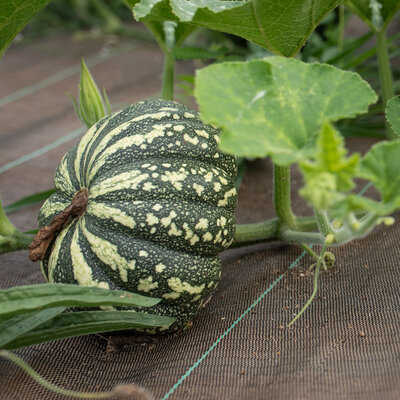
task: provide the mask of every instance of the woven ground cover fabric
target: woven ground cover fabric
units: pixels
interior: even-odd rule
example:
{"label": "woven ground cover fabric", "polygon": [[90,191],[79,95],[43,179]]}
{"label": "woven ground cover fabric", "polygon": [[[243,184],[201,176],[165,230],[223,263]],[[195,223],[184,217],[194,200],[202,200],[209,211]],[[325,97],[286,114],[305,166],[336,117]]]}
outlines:
{"label": "woven ground cover fabric", "polygon": [[[368,237],[334,249],[337,260],[334,271],[320,274],[318,297],[292,328],[279,329],[288,323],[311,295],[313,278],[304,273],[312,262],[299,246],[288,246],[276,242],[228,251],[223,254],[223,273],[221,282],[205,307],[201,309],[190,330],[161,337],[139,336],[123,336],[95,335],[58,341],[15,351],[39,373],[53,383],[69,389],[88,391],[109,390],[119,383],[134,383],[145,387],[158,399],[287,399],[291,400],[342,399],[400,399],[400,281],[398,241],[400,226],[398,221],[393,227],[377,227]],[[44,153],[43,147],[80,127],[66,92],[75,93],[79,74],[61,78],[55,83],[30,95],[1,106],[0,113],[0,166],[8,165],[0,175],[1,194],[5,205],[32,193],[51,187],[55,169],[64,153],[78,141],[78,136]],[[11,48],[2,60],[0,94],[3,98],[33,83],[79,63],[80,56],[93,57],[101,50],[101,43],[79,45],[70,38],[45,40],[33,48]],[[105,87],[113,104],[128,104],[156,93],[160,86],[159,79],[162,69],[162,55],[158,49],[134,43],[131,49],[90,68],[101,88]],[[272,195],[272,167],[268,161],[257,160],[249,164],[239,195],[238,223],[248,223],[261,221],[273,216]],[[0,358],[0,400],[67,399],[40,387],[11,362]],[[29,261],[27,250],[0,256],[0,288],[44,282],[37,265]],[[9,215],[20,230],[34,229],[39,205]],[[300,215],[310,215],[310,209],[294,194],[294,210]],[[364,152],[371,144],[371,140],[349,141],[351,149]],[[298,172],[293,168],[293,193],[302,182]],[[30,159],[11,168],[10,164],[29,153]],[[358,190],[365,186],[361,181]]]}
{"label": "woven ground cover fabric", "polygon": [[[16,352],[43,376],[52,382],[67,388],[86,391],[109,390],[117,384],[127,382],[144,386],[158,399],[364,399],[400,399],[400,279],[398,239],[400,235],[399,222],[390,227],[378,227],[369,236],[333,249],[338,262],[332,271],[320,274],[318,296],[299,320],[292,327],[282,329],[302,307],[312,292],[313,276],[304,273],[312,262],[299,246],[290,246],[274,242],[228,251],[223,254],[223,273],[221,282],[189,330],[159,337],[115,335],[108,342],[109,335],[97,335],[57,341],[20,350]],[[249,164],[239,195],[238,223],[255,222],[273,216],[271,187],[272,167],[268,161],[257,160]],[[0,399],[65,399],[40,387],[9,361],[0,359]],[[2,288],[43,281],[37,265],[30,262],[26,251],[0,256],[0,282]],[[306,214],[308,208],[294,195],[296,212]],[[370,144],[366,141],[351,142],[352,148],[361,149]],[[302,180],[294,169],[293,180],[295,187]]]}

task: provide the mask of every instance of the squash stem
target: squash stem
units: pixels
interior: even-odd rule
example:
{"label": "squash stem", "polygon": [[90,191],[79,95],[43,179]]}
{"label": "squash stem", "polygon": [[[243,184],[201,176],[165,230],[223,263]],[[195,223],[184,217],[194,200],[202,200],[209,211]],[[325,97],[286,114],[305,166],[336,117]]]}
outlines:
{"label": "squash stem", "polygon": [[164,51],[164,64],[162,82],[162,99],[167,100],[174,100],[174,78],[175,62],[175,58],[172,49],[168,49]]}
{"label": "squash stem", "polygon": [[[388,52],[387,45],[386,30],[380,30],[375,32],[376,37],[377,41],[377,53],[379,69],[379,73],[380,83],[382,91],[382,102],[385,109],[389,100],[394,96],[393,81],[392,71],[391,69]],[[390,140],[397,138],[397,137],[389,123],[385,120],[386,131],[387,137]]]}
{"label": "squash stem", "polygon": [[290,166],[282,166],[274,165],[274,207],[278,218],[280,222],[283,225],[295,231],[297,228],[296,218],[292,211],[291,204],[291,193],[290,170]]}

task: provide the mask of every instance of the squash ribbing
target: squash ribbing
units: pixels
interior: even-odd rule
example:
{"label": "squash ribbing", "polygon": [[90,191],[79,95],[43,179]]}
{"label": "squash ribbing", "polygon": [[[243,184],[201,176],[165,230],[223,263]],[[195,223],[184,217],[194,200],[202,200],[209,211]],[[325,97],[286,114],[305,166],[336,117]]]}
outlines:
{"label": "squash ribbing", "polygon": [[176,317],[177,321],[171,328],[182,328],[194,316],[202,301],[219,282],[221,265],[218,254],[230,245],[234,237],[236,196],[235,184],[236,166],[234,158],[218,150],[219,131],[201,122],[196,112],[176,103],[162,100],[151,100],[138,103],[100,121],[89,130],[77,145],[64,156],[56,172],[55,181],[57,192],[46,201],[39,214],[39,226],[46,225],[69,204],[79,189],[87,188],[88,200],[85,213],[71,222],[58,235],[41,264],[43,272],[49,281],[120,289],[162,298],[162,302],[147,311]]}

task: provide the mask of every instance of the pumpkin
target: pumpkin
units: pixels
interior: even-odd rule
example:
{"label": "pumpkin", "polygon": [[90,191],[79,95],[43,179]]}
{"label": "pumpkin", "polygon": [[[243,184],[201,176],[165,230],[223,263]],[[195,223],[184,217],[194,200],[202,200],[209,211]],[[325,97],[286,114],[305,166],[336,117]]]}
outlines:
{"label": "pumpkin", "polygon": [[85,191],[86,199],[82,211],[65,222],[48,248],[40,264],[43,274],[49,281],[124,290],[162,299],[157,305],[144,311],[177,318],[170,330],[184,328],[219,281],[221,273],[219,253],[231,244],[235,231],[234,213],[237,197],[235,187],[236,165],[235,158],[218,150],[219,131],[201,121],[197,112],[175,102],[160,100],[150,100],[137,103],[103,119],[90,128],[77,145],[64,156],[55,174],[55,186],[57,190],[42,206],[38,219],[40,227],[46,226],[69,205],[76,195]]}

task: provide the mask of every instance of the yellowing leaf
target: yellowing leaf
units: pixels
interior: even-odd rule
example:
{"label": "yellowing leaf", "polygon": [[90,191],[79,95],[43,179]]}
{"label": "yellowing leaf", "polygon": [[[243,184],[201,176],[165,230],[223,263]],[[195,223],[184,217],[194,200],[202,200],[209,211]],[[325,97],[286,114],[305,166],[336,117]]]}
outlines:
{"label": "yellowing leaf", "polygon": [[334,174],[326,172],[321,172],[316,174],[309,177],[306,185],[299,191],[302,196],[316,209],[322,211],[329,210],[333,204],[341,198],[339,193],[337,191],[337,180]]}
{"label": "yellowing leaf", "polygon": [[344,146],[343,139],[339,133],[329,124],[325,124],[322,129],[318,139],[318,152],[314,161],[304,161],[300,163],[301,170],[305,178],[306,182],[321,173],[329,173],[335,176],[336,180],[336,190],[342,192],[350,190],[354,187],[353,179],[357,170],[359,159],[359,154],[354,154],[347,159],[347,150]]}
{"label": "yellowing leaf", "polygon": [[337,202],[343,198],[343,193],[354,187],[353,179],[357,170],[360,155],[356,154],[346,158],[347,153],[341,136],[330,124],[326,123],[321,130],[317,143],[318,149],[317,153],[313,160],[307,160],[300,162],[300,169],[303,175],[305,182],[305,187],[301,189],[300,194],[315,208],[319,210],[328,210]]}

